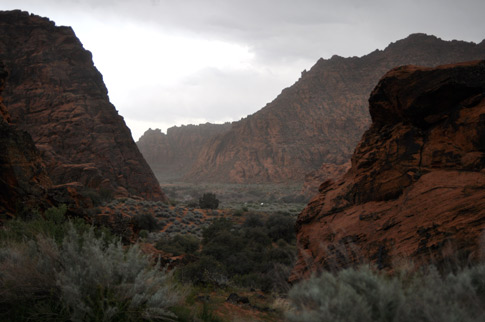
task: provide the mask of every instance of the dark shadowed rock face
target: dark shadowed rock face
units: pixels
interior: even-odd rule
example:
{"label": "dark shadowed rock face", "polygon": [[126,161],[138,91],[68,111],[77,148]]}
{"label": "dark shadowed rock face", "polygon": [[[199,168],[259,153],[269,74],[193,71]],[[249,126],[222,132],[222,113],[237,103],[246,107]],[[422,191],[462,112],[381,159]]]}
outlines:
{"label": "dark shadowed rock face", "polygon": [[[438,38],[421,34],[415,34],[390,45],[383,51],[376,51],[366,56],[346,58],[335,56],[327,60],[321,59],[292,86],[286,89],[273,101],[256,113],[238,122],[233,123],[232,129],[216,137],[203,147],[195,164],[185,179],[191,181],[211,181],[244,183],[281,182],[303,182],[306,174],[321,168],[322,164],[340,165],[348,162],[355,146],[370,122],[367,102],[370,92],[384,73],[394,67],[406,64],[414,64],[428,66],[485,58],[485,42],[479,45],[458,41],[444,41]],[[307,186],[317,187],[319,185],[309,182]]]}
{"label": "dark shadowed rock face", "polygon": [[118,195],[137,195],[148,199],[161,200],[165,198],[151,170],[138,150],[124,121],[109,101],[106,88],[101,75],[93,65],[91,53],[85,50],[70,27],[56,27],[54,23],[45,18],[18,11],[0,12],[0,60],[4,61],[10,76],[4,92],[4,102],[8,107],[12,122],[20,129],[29,133],[41,153],[46,165],[48,174],[55,185],[77,182],[89,188],[114,190]]}
{"label": "dark shadowed rock face", "polygon": [[47,197],[47,189],[52,186],[39,153],[34,144],[29,134],[19,130],[9,122],[10,119],[8,111],[3,102],[2,93],[8,73],[4,70],[4,65],[0,62],[0,152],[0,222],[6,215],[11,216],[17,211],[24,207],[41,208],[46,203]]}
{"label": "dark shadowed rock face", "polygon": [[139,149],[153,170],[156,176],[160,182],[177,181],[181,180],[191,168],[196,160],[203,146],[215,137],[228,131],[231,127],[231,123],[219,124],[213,124],[208,123],[197,125],[187,125],[169,128],[166,135],[158,129],[153,130],[151,129],[147,130],[137,143]]}
{"label": "dark shadowed rock face", "polygon": [[485,226],[485,60],[430,68],[406,66],[393,69],[384,76],[371,94],[369,108],[373,123],[365,133],[353,153],[351,169],[337,182],[326,182],[300,215],[297,222],[299,253],[298,261],[292,278],[296,280],[323,269],[335,269],[367,261],[373,262],[380,268],[392,267],[401,257],[410,258],[416,263],[432,261],[439,264],[448,257],[476,259],[480,253],[479,238]]}

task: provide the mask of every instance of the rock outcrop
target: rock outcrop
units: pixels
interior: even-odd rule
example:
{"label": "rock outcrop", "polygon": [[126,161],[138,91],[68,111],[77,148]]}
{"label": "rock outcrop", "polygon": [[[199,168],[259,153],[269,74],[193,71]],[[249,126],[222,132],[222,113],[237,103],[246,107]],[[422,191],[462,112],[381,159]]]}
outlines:
{"label": "rock outcrop", "polygon": [[[187,181],[210,181],[244,183],[261,183],[266,182],[277,183],[302,182],[309,172],[319,169],[324,163],[338,165],[348,162],[355,146],[370,122],[370,118],[367,108],[367,100],[372,89],[384,73],[390,69],[400,65],[413,64],[428,66],[485,58],[485,41],[478,45],[460,41],[444,41],[438,38],[421,34],[414,34],[405,39],[392,43],[383,51],[377,50],[363,57],[344,58],[335,56],[327,60],[321,59],[308,71],[304,71],[300,79],[292,86],[284,90],[276,99],[254,114],[240,121],[234,123],[231,129],[225,133],[216,137],[203,147],[194,166],[186,176]],[[310,182],[308,185],[318,186]]]}
{"label": "rock outcrop", "polygon": [[320,187],[322,183],[328,180],[332,180],[337,179],[343,176],[349,169],[351,165],[350,161],[346,162],[347,163],[336,165],[337,164],[326,163],[322,164],[320,168],[309,173],[305,177],[304,183],[302,189],[301,194],[309,198],[313,197],[316,193],[316,192],[321,190]]}
{"label": "rock outcrop", "polygon": [[44,165],[39,152],[36,148],[29,134],[25,132],[18,130],[14,125],[10,124],[10,117],[7,109],[3,103],[2,93],[8,73],[4,70],[4,65],[0,62],[0,152],[0,221],[26,208],[40,208],[47,202],[47,190],[52,185],[50,179],[47,175]]}
{"label": "rock outcrop", "polygon": [[368,104],[373,125],[364,134],[353,155],[351,169],[337,182],[327,181],[320,186],[320,193],[312,199],[297,219],[298,260],[291,279],[296,280],[324,269],[336,269],[362,262],[371,262],[380,268],[389,268],[401,258],[411,259],[418,264],[431,261],[438,265],[449,258],[472,260],[478,258],[480,251],[479,239],[485,228],[485,60],[430,68],[406,66],[393,69],[382,78],[371,94]]}
{"label": "rock outcrop", "polygon": [[154,130],[150,129],[146,131],[137,143],[138,148],[145,158],[160,182],[180,181],[191,168],[196,160],[203,146],[215,137],[228,131],[231,127],[231,123],[219,124],[207,124],[176,126],[168,129],[166,134],[162,133],[158,128]]}
{"label": "rock outcrop", "polygon": [[46,170],[54,185],[62,185],[76,182],[87,188],[111,190],[118,195],[133,195],[154,200],[164,200],[165,198],[154,175],[139,151],[123,119],[109,101],[108,94],[101,75],[93,65],[91,53],[84,48],[70,27],[57,27],[53,21],[20,11],[0,12],[0,58],[5,64],[10,76],[4,92],[4,100],[9,109],[11,120],[18,128],[30,134],[46,165]]}

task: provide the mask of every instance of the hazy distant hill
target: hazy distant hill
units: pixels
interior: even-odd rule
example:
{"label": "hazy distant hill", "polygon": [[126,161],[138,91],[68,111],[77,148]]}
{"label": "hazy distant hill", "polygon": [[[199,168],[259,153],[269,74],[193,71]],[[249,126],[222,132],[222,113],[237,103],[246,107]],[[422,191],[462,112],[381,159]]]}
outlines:
{"label": "hazy distant hill", "polygon": [[[423,34],[413,34],[406,38],[391,44],[384,50],[377,50],[363,57],[342,58],[336,55],[327,60],[321,59],[308,71],[303,71],[300,79],[292,86],[283,90],[277,98],[259,111],[238,122],[234,122],[231,129],[210,139],[202,148],[193,166],[184,177],[188,181],[236,182],[243,183],[286,182],[303,182],[305,175],[322,167],[325,163],[339,165],[348,161],[357,142],[370,123],[367,100],[371,91],[385,72],[394,67],[407,64],[430,66],[477,59],[485,57],[485,42],[477,44],[460,41],[444,41],[436,37]],[[160,160],[148,158],[151,166],[157,170],[162,164]],[[169,146],[166,154],[176,154],[170,149],[178,149],[178,146]],[[313,178],[325,177],[325,172],[309,176]],[[177,135],[185,136],[183,127]],[[185,159],[182,154],[177,159]],[[146,156],[148,151],[141,149]]]}
{"label": "hazy distant hill", "polygon": [[211,139],[215,136],[227,132],[231,127],[231,123],[219,124],[207,124],[181,126],[169,128],[166,135],[158,129],[154,130],[150,129],[146,131],[137,143],[139,149],[151,167],[160,182],[174,181],[180,181],[193,165],[197,158],[202,148]]}

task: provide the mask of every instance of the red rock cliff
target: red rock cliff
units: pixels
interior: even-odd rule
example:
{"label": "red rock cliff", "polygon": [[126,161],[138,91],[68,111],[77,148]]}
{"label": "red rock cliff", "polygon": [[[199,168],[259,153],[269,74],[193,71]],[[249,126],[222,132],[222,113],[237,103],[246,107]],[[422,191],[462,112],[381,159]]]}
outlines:
{"label": "red rock cliff", "polygon": [[54,184],[63,184],[71,182],[81,182],[85,187],[111,189],[120,194],[130,194],[156,200],[164,200],[164,196],[151,170],[136,146],[123,119],[109,101],[108,94],[101,75],[93,65],[91,53],[84,48],[70,27],[58,27],[47,19],[19,11],[10,12],[0,12],[0,60],[4,61],[10,77],[4,92],[4,100],[9,109],[12,122],[31,135],[47,166],[47,171]]}
{"label": "red rock cliff", "polygon": [[137,143],[138,147],[157,177],[160,182],[165,182],[173,180],[181,180],[194,164],[203,146],[216,136],[227,132],[231,127],[231,123],[219,124],[213,124],[208,123],[197,125],[187,125],[169,128],[166,134],[162,133],[160,129],[146,131]]}
{"label": "red rock cliff", "polygon": [[438,38],[421,34],[416,34],[391,44],[384,51],[377,51],[362,57],[343,58],[335,56],[328,60],[321,59],[292,86],[286,89],[273,101],[256,113],[238,122],[233,123],[233,128],[226,133],[215,138],[203,147],[195,165],[185,178],[190,181],[249,182],[255,183],[268,182],[303,182],[306,174],[321,167],[324,163],[336,165],[344,164],[349,160],[355,146],[370,122],[367,104],[369,94],[382,75],[391,68],[406,64],[417,64],[427,66],[436,66],[441,64],[485,58],[485,41],[479,45],[458,41],[444,41]]}
{"label": "red rock cliff", "polygon": [[7,109],[3,103],[2,93],[8,73],[5,71],[3,63],[0,63],[0,152],[0,221],[14,214],[23,208],[41,208],[47,201],[48,189],[52,184],[47,174],[39,152],[36,148],[29,134],[25,132],[18,130],[14,125],[10,124],[10,117]]}
{"label": "red rock cliff", "polygon": [[479,239],[485,226],[485,60],[442,66],[434,69],[412,66],[406,66],[393,69],[382,78],[370,96],[369,103],[372,125],[364,134],[353,155],[351,169],[337,182],[326,181],[320,188],[321,192],[310,201],[297,220],[299,255],[292,279],[296,280],[323,269],[334,269],[369,261],[381,268],[391,267],[399,257],[411,258],[417,263],[432,261],[439,263],[448,256],[472,259],[477,257],[479,252]]}

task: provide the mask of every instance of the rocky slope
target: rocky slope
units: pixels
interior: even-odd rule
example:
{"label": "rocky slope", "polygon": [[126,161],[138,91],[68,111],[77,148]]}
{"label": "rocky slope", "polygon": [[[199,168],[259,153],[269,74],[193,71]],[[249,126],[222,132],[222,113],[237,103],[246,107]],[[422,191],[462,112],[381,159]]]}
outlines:
{"label": "rocky slope", "polygon": [[320,168],[323,163],[338,165],[346,163],[350,157],[354,147],[369,124],[370,119],[367,109],[367,102],[369,94],[382,75],[391,68],[405,64],[415,64],[427,66],[477,59],[485,57],[485,41],[478,45],[460,41],[444,41],[438,38],[421,34],[414,34],[405,39],[392,43],[383,51],[377,50],[367,56],[346,58],[335,56],[327,60],[321,59],[292,86],[286,89],[273,101],[256,113],[238,122],[233,123],[232,129],[210,141],[202,150],[194,166],[185,178],[190,181],[206,181],[258,183],[267,182],[303,182],[306,174]]}
{"label": "rocky slope", "polygon": [[20,11],[0,12],[0,58],[5,64],[10,76],[4,92],[4,100],[9,110],[12,122],[20,129],[29,133],[45,161],[47,172],[55,185],[77,182],[88,188],[111,190],[120,195],[135,195],[154,200],[164,200],[164,196],[151,170],[133,141],[129,130],[126,126],[123,119],[109,101],[108,94],[101,75],[93,65],[91,53],[84,48],[70,27],[57,27],[53,21]]}
{"label": "rocky slope", "polygon": [[335,269],[369,261],[381,268],[392,267],[401,257],[410,258],[417,264],[431,260],[438,264],[448,258],[472,260],[480,255],[479,240],[485,225],[485,61],[473,62],[442,66],[434,69],[414,66],[406,66],[393,69],[384,76],[372,93],[368,104],[373,125],[364,134],[353,155],[351,169],[338,181],[326,181],[320,187],[320,191],[299,216],[297,222],[299,253],[292,279],[296,280],[323,269]]}
{"label": "rocky slope", "polygon": [[0,221],[12,215],[26,207],[39,208],[47,201],[47,190],[52,185],[50,179],[47,175],[44,165],[39,152],[36,148],[29,134],[25,132],[18,130],[14,125],[10,124],[10,117],[7,109],[3,103],[2,93],[8,73],[4,70],[4,66],[0,61],[0,152]]}
{"label": "rocky slope", "polygon": [[227,132],[231,127],[231,123],[219,124],[213,124],[208,123],[197,125],[189,125],[169,128],[166,135],[158,129],[153,130],[151,129],[147,130],[137,143],[138,148],[150,165],[156,176],[160,182],[176,181],[181,179],[190,169],[193,165],[203,146],[216,136]]}

